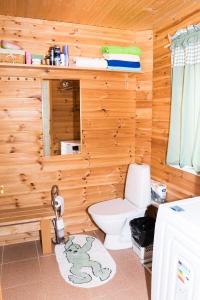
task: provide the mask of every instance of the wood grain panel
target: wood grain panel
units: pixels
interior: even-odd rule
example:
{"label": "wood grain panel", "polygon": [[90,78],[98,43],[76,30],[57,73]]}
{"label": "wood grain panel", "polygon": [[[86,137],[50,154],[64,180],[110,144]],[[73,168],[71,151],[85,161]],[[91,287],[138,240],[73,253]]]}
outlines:
{"label": "wood grain panel", "polygon": [[[7,17],[0,17],[1,28],[5,28],[4,37],[14,38],[15,41],[32,51],[36,49],[41,53],[46,53],[49,47],[55,43],[54,38],[62,39],[64,43],[69,43],[71,54],[77,48],[80,55],[87,55],[88,48],[93,56],[100,55],[99,47],[103,43],[110,44],[129,45],[130,41],[138,41],[136,45],[141,46],[143,54],[142,67],[144,72],[140,74],[117,72],[54,69],[14,68],[0,67],[0,114],[1,118],[0,135],[0,185],[4,184],[5,194],[0,196],[0,209],[6,208],[36,206],[50,203],[50,191],[53,184],[58,184],[60,192],[65,199],[65,215],[64,219],[66,232],[77,232],[91,230],[95,227],[87,213],[87,207],[92,204],[104,200],[123,196],[125,180],[128,164],[135,161],[142,161],[149,162],[151,146],[151,108],[152,86],[152,31],[137,33],[126,31],[69,24]],[[42,121],[41,106],[41,91],[42,79],[80,79],[81,88],[82,153],[78,155],[43,157]],[[36,229],[28,228],[17,235],[6,235],[5,239],[0,238],[2,243],[13,243],[24,240],[29,240],[39,238]],[[70,39],[74,34],[80,36],[76,43]],[[30,36],[28,30],[33,32]],[[63,103],[60,99],[58,103]]]}
{"label": "wood grain panel", "polygon": [[180,16],[183,12],[183,16],[177,21],[174,20],[169,23],[164,20],[160,20],[160,25],[156,29],[154,36],[154,60],[153,83],[153,110],[152,133],[152,146],[151,150],[152,156],[151,162],[152,166],[152,174],[155,179],[165,182],[168,188],[168,200],[172,200],[181,199],[187,197],[191,197],[200,194],[200,177],[168,166],[166,164],[166,156],[168,140],[170,115],[171,97],[171,79],[170,56],[170,50],[163,47],[169,43],[167,36],[169,34],[173,35],[177,30],[191,24],[195,24],[200,22],[199,12],[191,13],[191,6],[195,3],[191,3],[180,7]]}

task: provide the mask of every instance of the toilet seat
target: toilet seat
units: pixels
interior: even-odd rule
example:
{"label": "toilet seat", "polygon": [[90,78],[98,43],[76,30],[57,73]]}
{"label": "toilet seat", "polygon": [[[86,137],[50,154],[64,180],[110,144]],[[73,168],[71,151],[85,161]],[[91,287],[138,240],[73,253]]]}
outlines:
{"label": "toilet seat", "polygon": [[132,204],[125,199],[123,200],[122,198],[118,198],[116,199],[108,200],[101,202],[97,203],[93,205],[88,208],[89,213],[95,215],[101,215],[106,217],[108,216],[112,216],[112,217],[126,214],[127,215],[139,212],[139,209],[138,209]]}

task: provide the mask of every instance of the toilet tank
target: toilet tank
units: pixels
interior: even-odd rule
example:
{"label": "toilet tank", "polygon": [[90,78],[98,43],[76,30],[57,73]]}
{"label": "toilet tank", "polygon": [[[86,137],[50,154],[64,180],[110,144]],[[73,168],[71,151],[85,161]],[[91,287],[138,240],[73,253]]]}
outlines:
{"label": "toilet tank", "polygon": [[130,164],[128,170],[125,189],[125,199],[132,203],[132,204],[138,208],[146,208],[149,204],[151,200],[151,189],[150,170],[150,166],[145,164]]}

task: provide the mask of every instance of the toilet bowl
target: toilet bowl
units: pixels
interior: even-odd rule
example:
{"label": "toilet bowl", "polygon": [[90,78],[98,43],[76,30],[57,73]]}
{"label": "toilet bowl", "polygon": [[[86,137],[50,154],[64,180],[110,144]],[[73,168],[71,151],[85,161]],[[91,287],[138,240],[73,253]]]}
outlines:
{"label": "toilet bowl", "polygon": [[130,220],[135,218],[144,216],[151,199],[150,174],[150,167],[147,165],[130,164],[129,167],[126,181],[125,192],[125,199],[120,198],[108,200],[94,204],[88,208],[88,211],[94,221],[101,230],[105,232],[106,236],[105,237],[104,245],[107,249],[116,250],[130,248],[132,247],[131,233],[129,224]]}

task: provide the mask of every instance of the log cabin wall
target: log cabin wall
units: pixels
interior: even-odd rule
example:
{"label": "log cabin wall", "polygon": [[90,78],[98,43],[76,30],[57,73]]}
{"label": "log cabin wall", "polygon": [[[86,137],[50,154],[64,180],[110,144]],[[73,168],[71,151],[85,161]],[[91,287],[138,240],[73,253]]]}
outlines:
{"label": "log cabin wall", "polygon": [[[111,198],[122,197],[124,190],[124,183],[128,164],[135,161],[150,163],[151,153],[151,105],[152,83],[152,31],[136,32],[78,25],[56,22],[0,16],[1,39],[14,40],[26,49],[33,53],[46,54],[50,46],[57,44],[61,45],[68,44],[71,57],[78,55],[96,57],[101,57],[99,47],[105,44],[119,45],[126,46],[132,44],[140,46],[142,50],[142,74],[102,71],[39,69],[0,67],[0,114],[1,118],[0,135],[0,157],[1,161],[0,176],[0,184],[5,186],[5,194],[0,196],[0,209],[46,204],[50,202],[50,191],[53,184],[58,184],[61,194],[65,199],[65,220],[66,232],[78,232],[91,230],[95,228],[86,211],[87,207],[96,202]],[[81,96],[82,151],[80,155],[65,156],[43,157],[41,98],[41,85],[42,79],[67,79],[80,79]],[[24,232],[12,231],[15,233],[0,239],[2,243],[13,243],[25,240],[38,239],[38,233],[35,227],[30,224],[29,228],[24,225]]]}
{"label": "log cabin wall", "polygon": [[193,13],[188,13],[186,5],[184,10],[185,14],[170,24],[163,24],[163,27],[157,28],[154,33],[154,60],[153,83],[153,100],[152,135],[152,147],[151,151],[152,155],[152,176],[156,179],[167,183],[168,189],[168,200],[175,200],[200,194],[200,176],[196,176],[186,172],[170,167],[166,165],[166,156],[168,139],[169,129],[171,94],[171,79],[170,52],[170,48],[164,48],[165,45],[169,44],[168,34],[172,35],[179,29],[191,24],[195,24],[200,23],[199,10]]}

